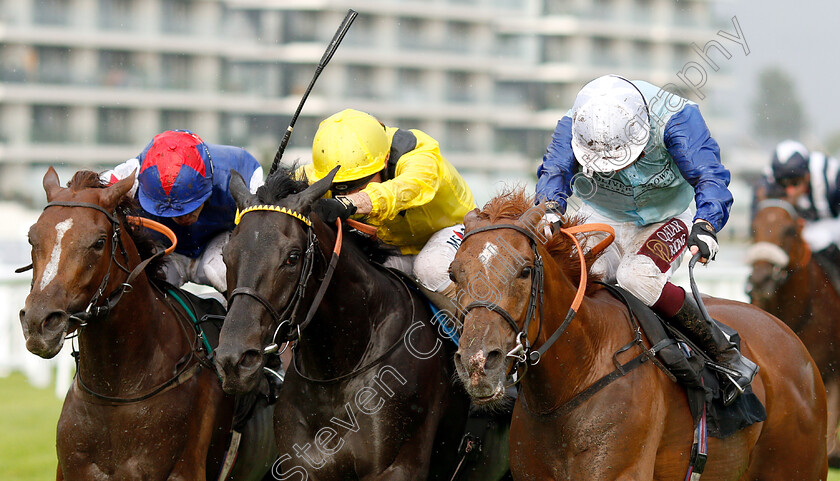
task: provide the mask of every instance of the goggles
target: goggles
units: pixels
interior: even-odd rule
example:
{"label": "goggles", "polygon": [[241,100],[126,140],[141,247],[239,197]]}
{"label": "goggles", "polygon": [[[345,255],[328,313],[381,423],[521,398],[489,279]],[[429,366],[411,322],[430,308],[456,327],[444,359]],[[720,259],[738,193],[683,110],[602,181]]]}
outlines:
{"label": "goggles", "polygon": [[376,173],[362,178],[357,180],[333,183],[330,188],[330,189],[334,195],[344,195],[348,193],[361,188],[368,184],[376,174]]}

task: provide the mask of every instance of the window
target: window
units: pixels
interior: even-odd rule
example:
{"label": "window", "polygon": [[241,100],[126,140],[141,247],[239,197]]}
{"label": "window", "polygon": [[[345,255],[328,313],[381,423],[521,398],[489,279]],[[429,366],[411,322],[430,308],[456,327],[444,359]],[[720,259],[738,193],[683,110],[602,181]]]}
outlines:
{"label": "window", "polygon": [[190,56],[169,54],[162,56],[162,67],[161,71],[162,75],[162,87],[168,89],[185,89],[189,88],[190,68]]}
{"label": "window", "polygon": [[160,124],[159,131],[179,129],[188,129],[191,124],[189,112],[184,110],[163,110],[160,114]]}
{"label": "window", "polygon": [[404,69],[399,70],[397,76],[397,81],[395,98],[400,101],[417,102],[421,102],[427,99],[427,95],[424,90],[423,81],[423,71],[415,69]]}
{"label": "window", "polygon": [[[189,33],[193,31],[194,22],[191,16],[190,8],[191,4],[191,0],[163,0],[161,8],[161,28],[164,33],[178,34]],[[206,25],[202,28],[214,28],[214,25]]]}
{"label": "window", "polygon": [[223,90],[230,92],[236,92],[249,93],[267,96],[271,96],[270,85],[265,81],[269,77],[268,66],[262,63],[252,62],[237,62],[225,61],[223,67]]}
{"label": "window", "polygon": [[347,68],[346,85],[346,94],[350,97],[371,99],[375,97],[374,76],[372,67],[362,66],[352,66]]}
{"label": "window", "polygon": [[570,61],[572,51],[568,37],[558,36],[547,36],[543,38],[543,61],[549,63],[560,63]]}
{"label": "window", "polygon": [[471,28],[469,24],[465,22],[448,22],[446,25],[447,32],[445,37],[446,39],[444,45],[446,49],[455,52],[468,52],[470,48]]}
{"label": "window", "polygon": [[653,56],[653,50],[651,42],[641,41],[635,41],[632,45],[632,51],[633,65],[637,67],[649,67],[654,63],[652,62]]}
{"label": "window", "polygon": [[32,107],[32,116],[31,141],[35,142],[52,143],[62,143],[69,142],[70,138],[70,130],[69,109],[64,106],[50,106],[41,105]]}
{"label": "window", "polygon": [[495,103],[502,105],[522,105],[527,98],[527,88],[525,84],[520,82],[498,82],[495,86]]}
{"label": "window", "polygon": [[255,40],[259,39],[261,31],[260,16],[259,12],[254,10],[232,9],[225,9],[222,21],[223,23],[222,30],[228,37],[236,39]]}
{"label": "window", "polygon": [[100,85],[112,87],[126,86],[130,84],[130,68],[132,64],[132,54],[126,51],[104,50],[99,53],[99,59],[98,74],[100,81]]}
{"label": "window", "polygon": [[67,48],[51,47],[37,47],[38,69],[38,81],[42,83],[55,84],[64,84],[68,83],[70,69],[70,50]]}
{"label": "window", "polygon": [[446,100],[453,102],[470,102],[473,98],[473,80],[471,75],[465,72],[449,72],[446,77]]}
{"label": "window", "polygon": [[[317,40],[318,24],[318,20],[317,13],[313,11],[289,11],[284,13],[283,18],[283,43],[300,42],[309,42]],[[350,31],[356,30],[352,28]]]}
{"label": "window", "polygon": [[99,108],[97,114],[97,142],[101,144],[131,144],[130,111],[124,108]]}
{"label": "window", "polygon": [[617,62],[614,45],[615,43],[612,39],[600,37],[596,37],[592,39],[592,61],[594,65],[605,66],[615,66]]}
{"label": "window", "polygon": [[471,150],[472,145],[469,124],[466,122],[454,121],[446,122],[446,131],[443,149],[444,152],[467,152]]}
{"label": "window", "polygon": [[34,24],[49,25],[68,25],[70,16],[69,0],[35,0],[32,6],[33,20]]}
{"label": "window", "polygon": [[544,6],[544,10],[545,14],[550,15],[562,15],[572,13],[573,11],[574,0],[546,0]]}
{"label": "window", "polygon": [[513,59],[520,58],[524,55],[522,37],[518,35],[504,34],[500,34],[496,36],[496,55],[500,57]]}
{"label": "window", "polygon": [[132,0],[99,0],[99,27],[106,30],[128,30],[134,28],[134,23],[132,17]]}
{"label": "window", "polygon": [[315,67],[309,65],[287,64],[283,64],[280,69],[282,80],[281,96],[299,96],[303,94],[311,81],[313,71]]}
{"label": "window", "polygon": [[592,2],[591,13],[594,18],[611,18],[616,8],[615,2],[612,0],[593,0]]}
{"label": "window", "polygon": [[635,0],[632,10],[634,19],[638,21],[644,23],[652,22],[654,15],[653,0]]}
{"label": "window", "polygon": [[376,33],[374,23],[369,15],[360,14],[355,20],[352,28],[348,31],[344,40],[344,44],[356,46],[372,46],[376,45]]}
{"label": "window", "polygon": [[425,37],[424,32],[425,26],[425,22],[417,18],[403,17],[398,20],[398,42],[400,47],[411,49],[419,49],[425,47]]}

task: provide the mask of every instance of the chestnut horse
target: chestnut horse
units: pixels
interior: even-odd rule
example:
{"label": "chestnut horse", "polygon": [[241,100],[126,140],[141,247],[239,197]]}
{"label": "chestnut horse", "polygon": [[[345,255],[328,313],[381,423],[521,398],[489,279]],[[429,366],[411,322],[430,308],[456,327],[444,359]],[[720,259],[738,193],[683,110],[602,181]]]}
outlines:
{"label": "chestnut horse", "polygon": [[[223,460],[233,412],[233,398],[224,394],[213,367],[199,351],[201,341],[183,307],[149,278],[160,273],[159,264],[148,264],[142,259],[156,248],[151,238],[128,223],[125,217],[135,202],[126,196],[134,181],[134,175],[106,188],[95,172],[79,171],[64,189],[52,167],[42,179],[49,203],[29,232],[32,254],[33,282],[20,317],[28,351],[48,359],[59,353],[69,333],[78,332],[78,368],[75,381],[67,393],[57,426],[58,480],[216,480]],[[275,454],[270,445],[254,465],[237,464],[235,476],[226,479],[262,479],[270,469]]]}
{"label": "chestnut horse", "polygon": [[765,200],[758,204],[752,225],[753,231],[753,243],[746,257],[753,268],[748,281],[748,293],[752,303],[784,321],[799,337],[808,349],[821,373],[827,391],[828,409],[827,437],[829,458],[833,466],[840,461],[840,449],[837,438],[837,429],[840,418],[840,323],[836,320],[840,309],[840,296],[824,270],[812,255],[809,247],[802,237],[804,222],[791,205],[783,200]]}
{"label": "chestnut horse", "polygon": [[[268,352],[284,340],[295,340],[293,361],[275,407],[275,434],[281,456],[273,471],[278,479],[355,480],[450,480],[459,461],[458,447],[464,431],[470,398],[454,380],[453,343],[441,338],[426,300],[405,279],[371,262],[361,248],[368,244],[309,215],[313,204],[325,194],[336,171],[310,186],[294,178],[294,172],[279,168],[253,196],[239,174],[232,175],[230,188],[242,216],[224,252],[230,293],[228,314],[223,326],[216,360],[226,391],[250,391]],[[503,435],[498,450],[486,438],[480,461],[456,479],[497,480],[507,472],[507,441]]]}
{"label": "chestnut horse", "polygon": [[[642,352],[637,346],[618,353],[635,338],[626,307],[595,284],[577,287],[583,275],[578,251],[587,252],[571,240],[579,220],[566,217],[562,230],[543,240],[543,228],[535,229],[544,213],[521,191],[494,197],[480,213],[477,209],[466,216],[466,236],[449,271],[460,289],[465,322],[456,361],[457,373],[476,403],[492,404],[501,397],[515,356],[531,365],[522,376],[510,432],[511,470],[516,480],[673,480],[686,478],[693,440],[693,421],[683,388],[650,363],[645,363],[583,399],[575,397],[611,373],[618,372],[612,356],[624,363]],[[739,330],[744,353],[762,367],[751,387],[768,411],[766,421],[752,425],[724,439],[708,438],[708,456],[702,480],[812,481],[826,478],[824,389],[818,371],[804,346],[785,324],[756,307],[728,300],[706,298],[710,315]],[[569,307],[579,305],[576,316]],[[596,256],[587,255],[586,265]]]}

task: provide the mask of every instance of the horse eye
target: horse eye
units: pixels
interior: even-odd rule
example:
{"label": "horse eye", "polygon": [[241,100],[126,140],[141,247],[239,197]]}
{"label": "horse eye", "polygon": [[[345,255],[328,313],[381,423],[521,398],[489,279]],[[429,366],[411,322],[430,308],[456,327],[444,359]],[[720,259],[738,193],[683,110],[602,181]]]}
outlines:
{"label": "horse eye", "polygon": [[457,283],[457,281],[453,273],[454,272],[449,271],[448,273],[449,279],[453,282]]}
{"label": "horse eye", "polygon": [[526,278],[530,276],[532,272],[532,268],[530,267],[525,267],[520,271],[519,278]]}
{"label": "horse eye", "polygon": [[292,266],[297,264],[300,258],[300,253],[298,252],[291,252],[285,262],[286,265],[288,265]]}
{"label": "horse eye", "polygon": [[92,248],[96,250],[100,250],[104,248],[105,246],[105,239],[101,238],[100,238],[93,244]]}

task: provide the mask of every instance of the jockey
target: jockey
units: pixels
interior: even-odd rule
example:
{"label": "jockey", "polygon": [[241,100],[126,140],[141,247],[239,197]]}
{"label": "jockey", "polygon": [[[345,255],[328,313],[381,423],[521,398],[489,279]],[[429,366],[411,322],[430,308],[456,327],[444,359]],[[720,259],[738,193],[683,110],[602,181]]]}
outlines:
{"label": "jockey", "polygon": [[829,249],[835,252],[840,241],[840,177],[840,161],[819,152],[809,152],[805,146],[793,140],[785,140],[777,145],[772,158],[772,181],[783,198],[793,205],[803,218],[809,221],[803,230],[803,237],[815,253]]}
{"label": "jockey", "polygon": [[[604,274],[605,280],[616,282],[681,330],[717,362],[739,373],[727,388],[724,401],[729,404],[749,385],[758,370],[758,366],[740,354],[735,345],[716,322],[707,322],[693,297],[669,281],[688,246],[693,254],[700,252],[702,263],[713,259],[718,250],[716,234],[726,223],[732,201],[728,187],[730,175],[721,163],[718,144],[711,136],[696,104],[643,81],[630,81],[614,74],[594,79],[580,91],[571,110],[558,123],[538,171],[537,200],[545,205],[549,219],[565,211],[568,197],[574,192],[584,201],[578,213],[592,221],[605,223],[615,227],[616,239],[591,269]],[[696,215],[692,215],[690,204],[693,199],[697,207]]]}
{"label": "jockey", "polygon": [[438,142],[420,130],[407,130],[385,126],[370,114],[348,109],[331,116],[320,123],[313,142],[313,163],[302,167],[308,181],[312,183],[324,177],[337,166],[342,166],[332,181],[331,198],[321,199],[313,209],[324,222],[334,223],[337,218],[346,219],[352,216],[378,228],[377,236],[382,243],[394,247],[394,255],[386,260],[385,265],[412,274],[425,290],[453,299],[455,288],[448,275],[448,268],[463,238],[465,214],[476,207],[472,192],[456,169],[441,155]]}
{"label": "jockey", "polygon": [[167,280],[177,287],[189,281],[211,286],[223,294],[226,290],[226,271],[222,256],[222,250],[234,228],[236,206],[228,187],[231,170],[235,170],[250,180],[250,189],[253,193],[263,182],[262,168],[256,159],[242,148],[223,145],[207,144],[195,134],[186,130],[169,130],[155,136],[138,157],[133,158],[102,174],[101,179],[112,184],[138,170],[135,184],[130,193],[136,196],[142,208],[140,215],[160,222],[173,230],[178,240],[176,250],[166,258],[164,269]]}

